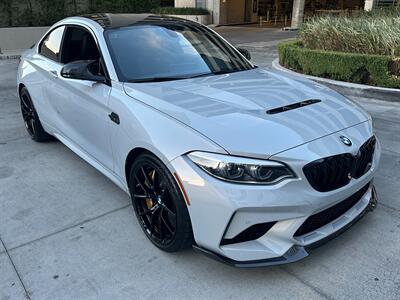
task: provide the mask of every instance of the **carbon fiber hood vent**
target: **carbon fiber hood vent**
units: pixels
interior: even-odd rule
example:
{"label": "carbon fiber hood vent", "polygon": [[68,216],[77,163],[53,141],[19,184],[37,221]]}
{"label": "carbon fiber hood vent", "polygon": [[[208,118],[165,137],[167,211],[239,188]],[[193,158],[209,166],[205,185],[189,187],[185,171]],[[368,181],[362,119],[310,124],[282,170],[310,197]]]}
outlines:
{"label": "carbon fiber hood vent", "polygon": [[315,99],[308,99],[310,100],[306,100],[292,104],[283,106],[281,107],[271,109],[266,111],[267,114],[276,114],[284,112],[290,110],[299,108],[313,104],[321,102],[321,100]]}

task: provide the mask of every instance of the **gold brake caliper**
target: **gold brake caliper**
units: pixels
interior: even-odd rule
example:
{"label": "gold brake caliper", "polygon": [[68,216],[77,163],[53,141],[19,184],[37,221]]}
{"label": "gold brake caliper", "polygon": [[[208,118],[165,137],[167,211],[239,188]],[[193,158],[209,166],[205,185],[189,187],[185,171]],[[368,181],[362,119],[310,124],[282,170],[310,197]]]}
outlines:
{"label": "gold brake caliper", "polygon": [[151,209],[153,206],[153,200],[150,198],[146,198],[146,204],[148,209]]}

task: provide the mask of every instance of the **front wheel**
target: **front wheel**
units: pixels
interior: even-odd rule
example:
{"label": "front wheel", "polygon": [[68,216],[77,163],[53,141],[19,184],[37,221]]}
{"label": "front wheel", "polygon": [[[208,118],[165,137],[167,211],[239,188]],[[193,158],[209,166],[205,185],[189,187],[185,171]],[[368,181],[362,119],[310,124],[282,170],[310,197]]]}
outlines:
{"label": "front wheel", "polygon": [[44,142],[52,139],[52,136],[47,133],[43,128],[38,115],[34,107],[32,100],[28,91],[26,87],[23,87],[20,92],[20,102],[22,115],[26,129],[28,133],[32,139],[38,142]]}
{"label": "front wheel", "polygon": [[193,243],[193,234],[189,214],[181,192],[170,172],[160,160],[154,156],[148,153],[144,153],[137,158],[132,165],[130,173],[129,182],[130,191],[133,205],[136,215],[143,230],[152,243],[161,249],[168,252],[175,252],[185,248],[190,247]]}

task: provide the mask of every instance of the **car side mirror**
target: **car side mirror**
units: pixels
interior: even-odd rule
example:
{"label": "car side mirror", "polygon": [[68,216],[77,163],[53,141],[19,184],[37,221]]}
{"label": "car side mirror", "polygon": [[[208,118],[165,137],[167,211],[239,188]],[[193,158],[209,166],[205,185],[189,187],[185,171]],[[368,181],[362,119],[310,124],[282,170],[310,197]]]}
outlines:
{"label": "car side mirror", "polygon": [[251,55],[249,51],[243,48],[237,48],[237,49],[246,59],[251,60]]}
{"label": "car side mirror", "polygon": [[65,64],[61,71],[61,76],[65,78],[74,79],[85,80],[97,82],[105,82],[106,78],[101,75],[95,74],[94,70],[96,70],[96,64],[98,67],[98,61],[92,60],[82,60],[80,61],[76,61]]}

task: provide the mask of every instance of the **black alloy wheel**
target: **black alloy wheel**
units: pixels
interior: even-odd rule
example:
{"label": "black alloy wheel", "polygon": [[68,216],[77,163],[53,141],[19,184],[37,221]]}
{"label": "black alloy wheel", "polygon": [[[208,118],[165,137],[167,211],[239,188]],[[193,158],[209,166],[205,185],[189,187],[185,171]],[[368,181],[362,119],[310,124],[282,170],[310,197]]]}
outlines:
{"label": "black alloy wheel", "polygon": [[28,133],[32,139],[38,142],[44,142],[52,139],[52,136],[47,133],[43,128],[36,111],[29,93],[26,87],[23,87],[20,91],[20,102],[22,115],[26,129]]}
{"label": "black alloy wheel", "polygon": [[29,98],[27,93],[22,93],[21,96],[21,106],[22,114],[25,126],[30,136],[33,137],[35,134],[35,118],[33,108],[33,106]]}
{"label": "black alloy wheel", "polygon": [[169,252],[174,252],[192,245],[193,241],[193,235],[189,215],[181,192],[174,179],[167,168],[153,155],[146,153],[139,156],[135,161],[132,166],[130,174],[130,189],[133,206],[137,217],[143,230],[148,238],[158,247]]}

